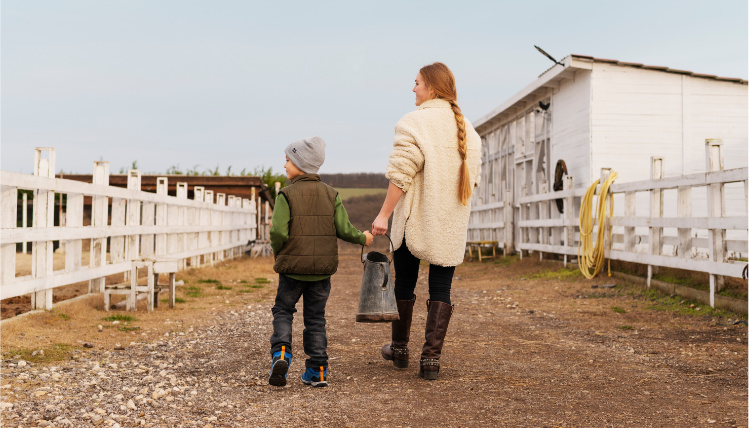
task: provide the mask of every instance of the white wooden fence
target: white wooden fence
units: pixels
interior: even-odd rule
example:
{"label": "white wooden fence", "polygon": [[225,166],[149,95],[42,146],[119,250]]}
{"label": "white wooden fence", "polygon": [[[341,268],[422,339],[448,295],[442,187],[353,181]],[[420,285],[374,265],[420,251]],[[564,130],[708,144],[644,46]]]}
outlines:
{"label": "white wooden fence", "polygon": [[[180,268],[193,267],[240,255],[249,241],[255,240],[257,235],[257,202],[219,194],[214,196],[212,191],[196,186],[193,199],[189,201],[187,183],[177,183],[177,197],[167,195],[167,177],[158,178],[157,193],[141,192],[140,170],[129,170],[127,188],[109,186],[109,162],[94,162],[93,184],[54,178],[55,150],[51,148],[36,148],[33,175],[0,171],[1,206],[0,211],[0,270],[0,298],[4,299],[31,293],[32,308],[49,310],[52,306],[52,290],[57,287],[89,280],[89,292],[103,292],[105,277],[129,271],[133,260],[144,258],[180,260]],[[33,227],[17,227],[18,190],[33,190]],[[32,252],[31,275],[17,276],[16,244],[31,242]],[[53,269],[53,244],[57,240],[65,252],[64,269]],[[91,224],[84,226],[84,197],[91,197]],[[60,198],[60,214],[57,226],[54,221],[55,194],[66,195]],[[83,261],[83,245],[90,240],[88,261]]]}
{"label": "white wooden fence", "polygon": [[[724,276],[741,278],[746,262],[735,260],[747,256],[747,168],[723,170],[722,143],[718,140],[708,140],[706,144],[707,172],[675,177],[663,178],[663,158],[652,158],[652,180],[623,183],[616,182],[610,187],[617,210],[623,212],[610,218],[607,224],[612,227],[612,250],[606,250],[606,257],[615,260],[638,263],[648,266],[648,285],[656,267],[660,266],[708,273],[710,277],[710,305],[714,306],[715,292],[720,289]],[[520,217],[516,220],[502,202],[482,206],[473,210],[468,239],[477,239],[470,234],[480,234],[480,240],[497,240],[503,248],[512,247],[513,223],[517,222],[520,232],[513,245],[521,251],[562,254],[566,263],[569,257],[578,255],[580,199],[587,192],[585,187],[574,188],[572,177],[565,177],[565,186],[563,191],[521,196],[518,200]],[[725,187],[732,183],[743,185],[744,209],[739,215],[726,215]],[[664,204],[666,192],[675,192],[676,217],[664,217]],[[558,198],[564,201],[563,215],[559,213],[555,202]],[[645,195],[649,201],[647,210],[642,209]],[[610,171],[603,169],[602,181]],[[693,193],[704,197],[693,198]]]}

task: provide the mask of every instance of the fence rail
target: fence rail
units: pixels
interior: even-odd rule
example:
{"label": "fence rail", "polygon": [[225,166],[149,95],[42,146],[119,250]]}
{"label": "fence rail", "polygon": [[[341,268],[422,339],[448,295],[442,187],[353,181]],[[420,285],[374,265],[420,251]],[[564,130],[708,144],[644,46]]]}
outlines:
{"label": "fence rail", "polygon": [[[0,187],[2,194],[0,209],[0,257],[2,273],[0,277],[0,299],[31,294],[33,308],[48,309],[52,307],[52,290],[57,287],[89,280],[89,292],[100,292],[104,290],[106,276],[130,272],[132,261],[143,258],[179,260],[180,268],[214,262],[241,254],[248,242],[256,239],[258,223],[258,201],[217,194],[198,186],[194,187],[194,200],[187,199],[187,183],[177,183],[177,196],[168,196],[168,178],[159,176],[156,193],[141,191],[141,173],[137,170],[128,171],[128,188],[110,187],[108,162],[94,162],[93,184],[54,178],[55,149],[36,148],[34,175],[0,171]],[[25,253],[26,243],[31,243],[31,275],[18,275],[16,250],[20,243]],[[19,191],[33,191],[32,226],[26,227],[26,192],[23,193],[23,222],[18,221]],[[53,248],[56,243],[65,251],[64,269],[55,270]],[[91,198],[90,215],[85,216],[84,198]],[[88,244],[88,260],[84,261],[83,244]]]}
{"label": "fence rail", "polygon": [[[734,260],[740,258],[745,259],[748,252],[747,189],[749,168],[723,170],[722,143],[710,139],[706,143],[707,172],[675,177],[663,177],[663,158],[651,159],[651,180],[612,184],[609,197],[624,211],[607,219],[606,227],[612,227],[612,249],[606,249],[606,257],[615,260],[648,265],[648,285],[658,266],[708,273],[710,278],[710,304],[714,307],[715,293],[722,288],[725,276],[741,278],[746,262]],[[565,260],[578,254],[580,202],[587,188],[574,188],[572,177],[565,177],[564,191],[521,195],[517,200],[518,217],[505,222],[488,221],[490,212],[496,211],[492,218],[499,218],[509,211],[502,202],[479,206],[472,209],[473,220],[469,226],[469,234],[484,234],[500,242],[500,246],[506,245],[508,235],[520,251],[562,254]],[[732,183],[743,184],[743,215],[726,215],[726,185]],[[668,192],[676,192],[675,204],[664,211],[664,196]],[[647,214],[638,213],[638,198],[640,206],[647,205]],[[519,231],[519,236],[511,237],[515,221]],[[693,216],[697,208],[706,211],[706,215]],[[694,199],[692,193],[705,194],[704,199]],[[561,213],[555,206],[558,200],[563,201]],[[601,183],[611,170],[603,169]],[[675,211],[675,216],[663,216],[667,211]],[[647,197],[649,203],[643,204],[643,197]]]}

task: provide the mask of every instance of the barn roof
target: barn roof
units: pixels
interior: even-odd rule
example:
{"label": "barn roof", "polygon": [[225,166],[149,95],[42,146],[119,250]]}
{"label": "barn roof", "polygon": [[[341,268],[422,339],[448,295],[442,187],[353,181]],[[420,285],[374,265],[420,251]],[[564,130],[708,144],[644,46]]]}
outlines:
{"label": "barn roof", "polygon": [[739,78],[726,77],[722,77],[715,75],[696,73],[691,71],[674,69],[668,67],[662,66],[647,65],[639,63],[625,62],[612,59],[595,58],[591,56],[572,54],[571,57],[583,61],[587,60],[588,61],[611,64],[636,68],[686,75],[703,78],[747,84],[747,80]]}
{"label": "barn roof", "polygon": [[606,59],[572,53],[561,61],[562,65],[556,64],[544,72],[533,82],[514,95],[498,107],[474,122],[474,126],[479,132],[520,113],[542,94],[548,93],[549,89],[555,89],[559,87],[561,80],[569,78],[578,70],[591,70],[593,63],[603,63],[648,70],[678,74],[701,78],[730,82],[747,85],[747,80],[739,78],[721,77],[715,75],[696,73],[690,71],[674,69],[662,66],[647,65],[639,63],[626,62],[610,59]]}

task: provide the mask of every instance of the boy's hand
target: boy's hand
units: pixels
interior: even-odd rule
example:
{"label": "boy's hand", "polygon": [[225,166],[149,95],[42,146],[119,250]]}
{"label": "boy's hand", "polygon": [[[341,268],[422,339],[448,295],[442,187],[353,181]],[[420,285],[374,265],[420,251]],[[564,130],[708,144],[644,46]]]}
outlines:
{"label": "boy's hand", "polygon": [[368,231],[364,231],[363,233],[366,237],[366,241],[365,246],[369,246],[372,243],[373,239],[373,235]]}

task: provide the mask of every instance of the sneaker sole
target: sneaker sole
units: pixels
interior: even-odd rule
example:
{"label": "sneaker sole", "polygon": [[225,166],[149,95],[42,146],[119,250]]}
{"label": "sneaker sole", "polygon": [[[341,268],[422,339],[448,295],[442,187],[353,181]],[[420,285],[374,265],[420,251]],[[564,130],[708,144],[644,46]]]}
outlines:
{"label": "sneaker sole", "polygon": [[302,380],[302,381],[305,385],[309,385],[313,387],[327,387],[328,385],[327,381],[319,382]]}
{"label": "sneaker sole", "polygon": [[289,366],[287,362],[283,360],[279,360],[273,365],[270,376],[269,380],[269,384],[273,386],[285,386],[287,382],[286,377],[288,370]]}

